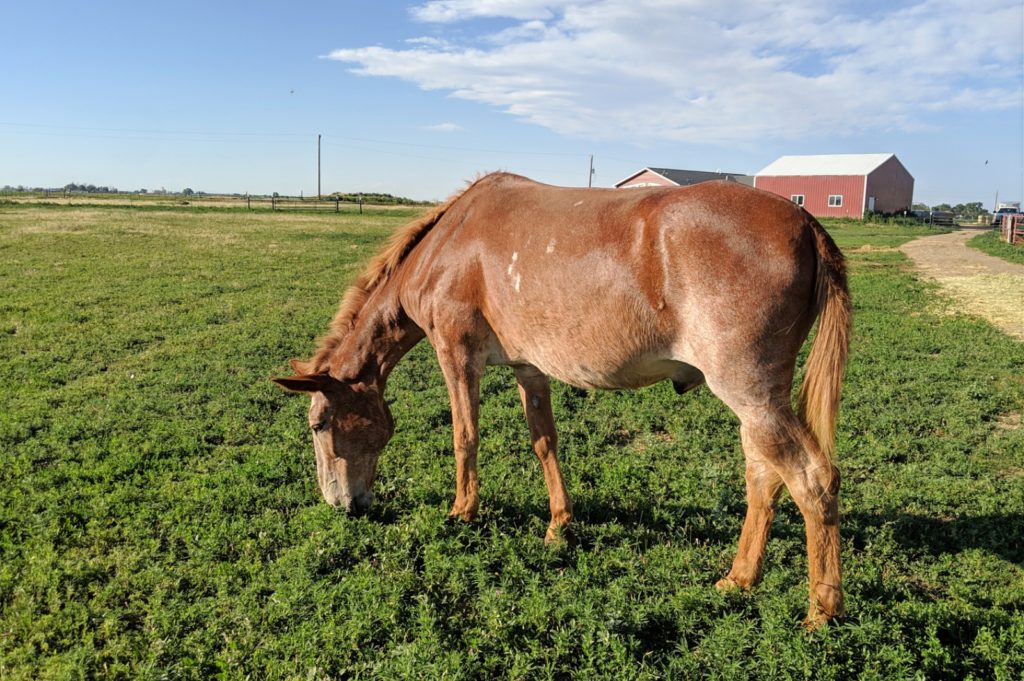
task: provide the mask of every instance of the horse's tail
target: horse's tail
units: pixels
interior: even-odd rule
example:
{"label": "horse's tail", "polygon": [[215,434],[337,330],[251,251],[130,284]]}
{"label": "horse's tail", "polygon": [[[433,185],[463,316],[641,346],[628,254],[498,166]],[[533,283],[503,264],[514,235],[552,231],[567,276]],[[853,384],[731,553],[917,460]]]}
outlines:
{"label": "horse's tail", "polygon": [[804,379],[799,392],[799,408],[800,416],[814,436],[826,457],[830,460],[834,449],[835,430],[838,413],[842,380],[847,359],[852,323],[852,304],[847,285],[844,258],[833,240],[816,220],[808,215],[809,223],[814,236],[816,257],[816,274],[814,288],[814,310],[820,316],[817,333],[806,363]]}

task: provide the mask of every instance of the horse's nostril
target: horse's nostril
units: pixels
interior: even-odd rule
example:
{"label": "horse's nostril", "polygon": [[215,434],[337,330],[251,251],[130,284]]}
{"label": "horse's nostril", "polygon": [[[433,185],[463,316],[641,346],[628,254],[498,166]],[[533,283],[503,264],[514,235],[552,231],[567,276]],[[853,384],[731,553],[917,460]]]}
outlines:
{"label": "horse's nostril", "polygon": [[374,495],[371,493],[365,493],[353,499],[349,505],[348,513],[351,515],[359,516],[368,513],[374,501]]}

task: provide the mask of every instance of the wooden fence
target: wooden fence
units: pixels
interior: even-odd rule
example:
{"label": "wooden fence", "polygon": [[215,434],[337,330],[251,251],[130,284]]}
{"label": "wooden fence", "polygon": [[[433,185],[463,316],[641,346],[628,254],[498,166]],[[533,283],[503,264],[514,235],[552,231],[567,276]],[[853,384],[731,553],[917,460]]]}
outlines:
{"label": "wooden fence", "polygon": [[326,197],[321,199],[314,198],[232,195],[181,195],[152,193],[146,194],[126,194],[71,192],[0,192],[0,203],[38,203],[68,205],[155,207],[224,208],[246,209],[254,211],[304,211],[344,213],[362,213],[364,208],[375,211],[387,210],[414,211],[422,209],[425,205],[399,203],[393,204],[382,204],[370,203],[360,200],[344,200]]}
{"label": "wooden fence", "polygon": [[322,211],[341,212],[343,206],[354,207],[362,214],[364,202],[360,201],[354,202],[337,199],[304,199],[272,197],[268,198],[263,197],[257,198],[245,197],[246,209],[270,208],[272,210],[285,210]]}

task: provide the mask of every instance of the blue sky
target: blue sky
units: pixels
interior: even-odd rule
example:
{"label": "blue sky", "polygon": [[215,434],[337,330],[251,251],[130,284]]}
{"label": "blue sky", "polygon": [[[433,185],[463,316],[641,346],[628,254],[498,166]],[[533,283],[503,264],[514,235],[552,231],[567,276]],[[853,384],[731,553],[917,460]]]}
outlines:
{"label": "blue sky", "polygon": [[0,56],[5,66],[0,101],[0,185],[59,186],[73,182],[136,188],[294,194],[316,192],[316,135],[322,133],[323,191],[385,191],[423,199],[443,198],[480,172],[504,169],[554,184],[585,185],[590,153],[595,156],[595,186],[608,186],[644,166],[754,173],[783,154],[895,152],[916,179],[915,200],[931,203],[1024,199],[1024,13],[1020,0],[789,1],[782,4],[710,0],[424,0],[417,2],[178,3],[98,2],[6,3],[0,9]]}

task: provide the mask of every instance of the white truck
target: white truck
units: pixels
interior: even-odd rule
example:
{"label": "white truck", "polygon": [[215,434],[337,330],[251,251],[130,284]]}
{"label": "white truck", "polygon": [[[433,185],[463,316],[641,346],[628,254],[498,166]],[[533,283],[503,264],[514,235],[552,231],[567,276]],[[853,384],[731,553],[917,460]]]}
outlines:
{"label": "white truck", "polygon": [[1020,214],[1021,210],[1020,209],[1021,203],[1018,201],[1013,201],[1009,202],[999,202],[993,214],[992,226],[999,226],[1001,223],[1004,216]]}

